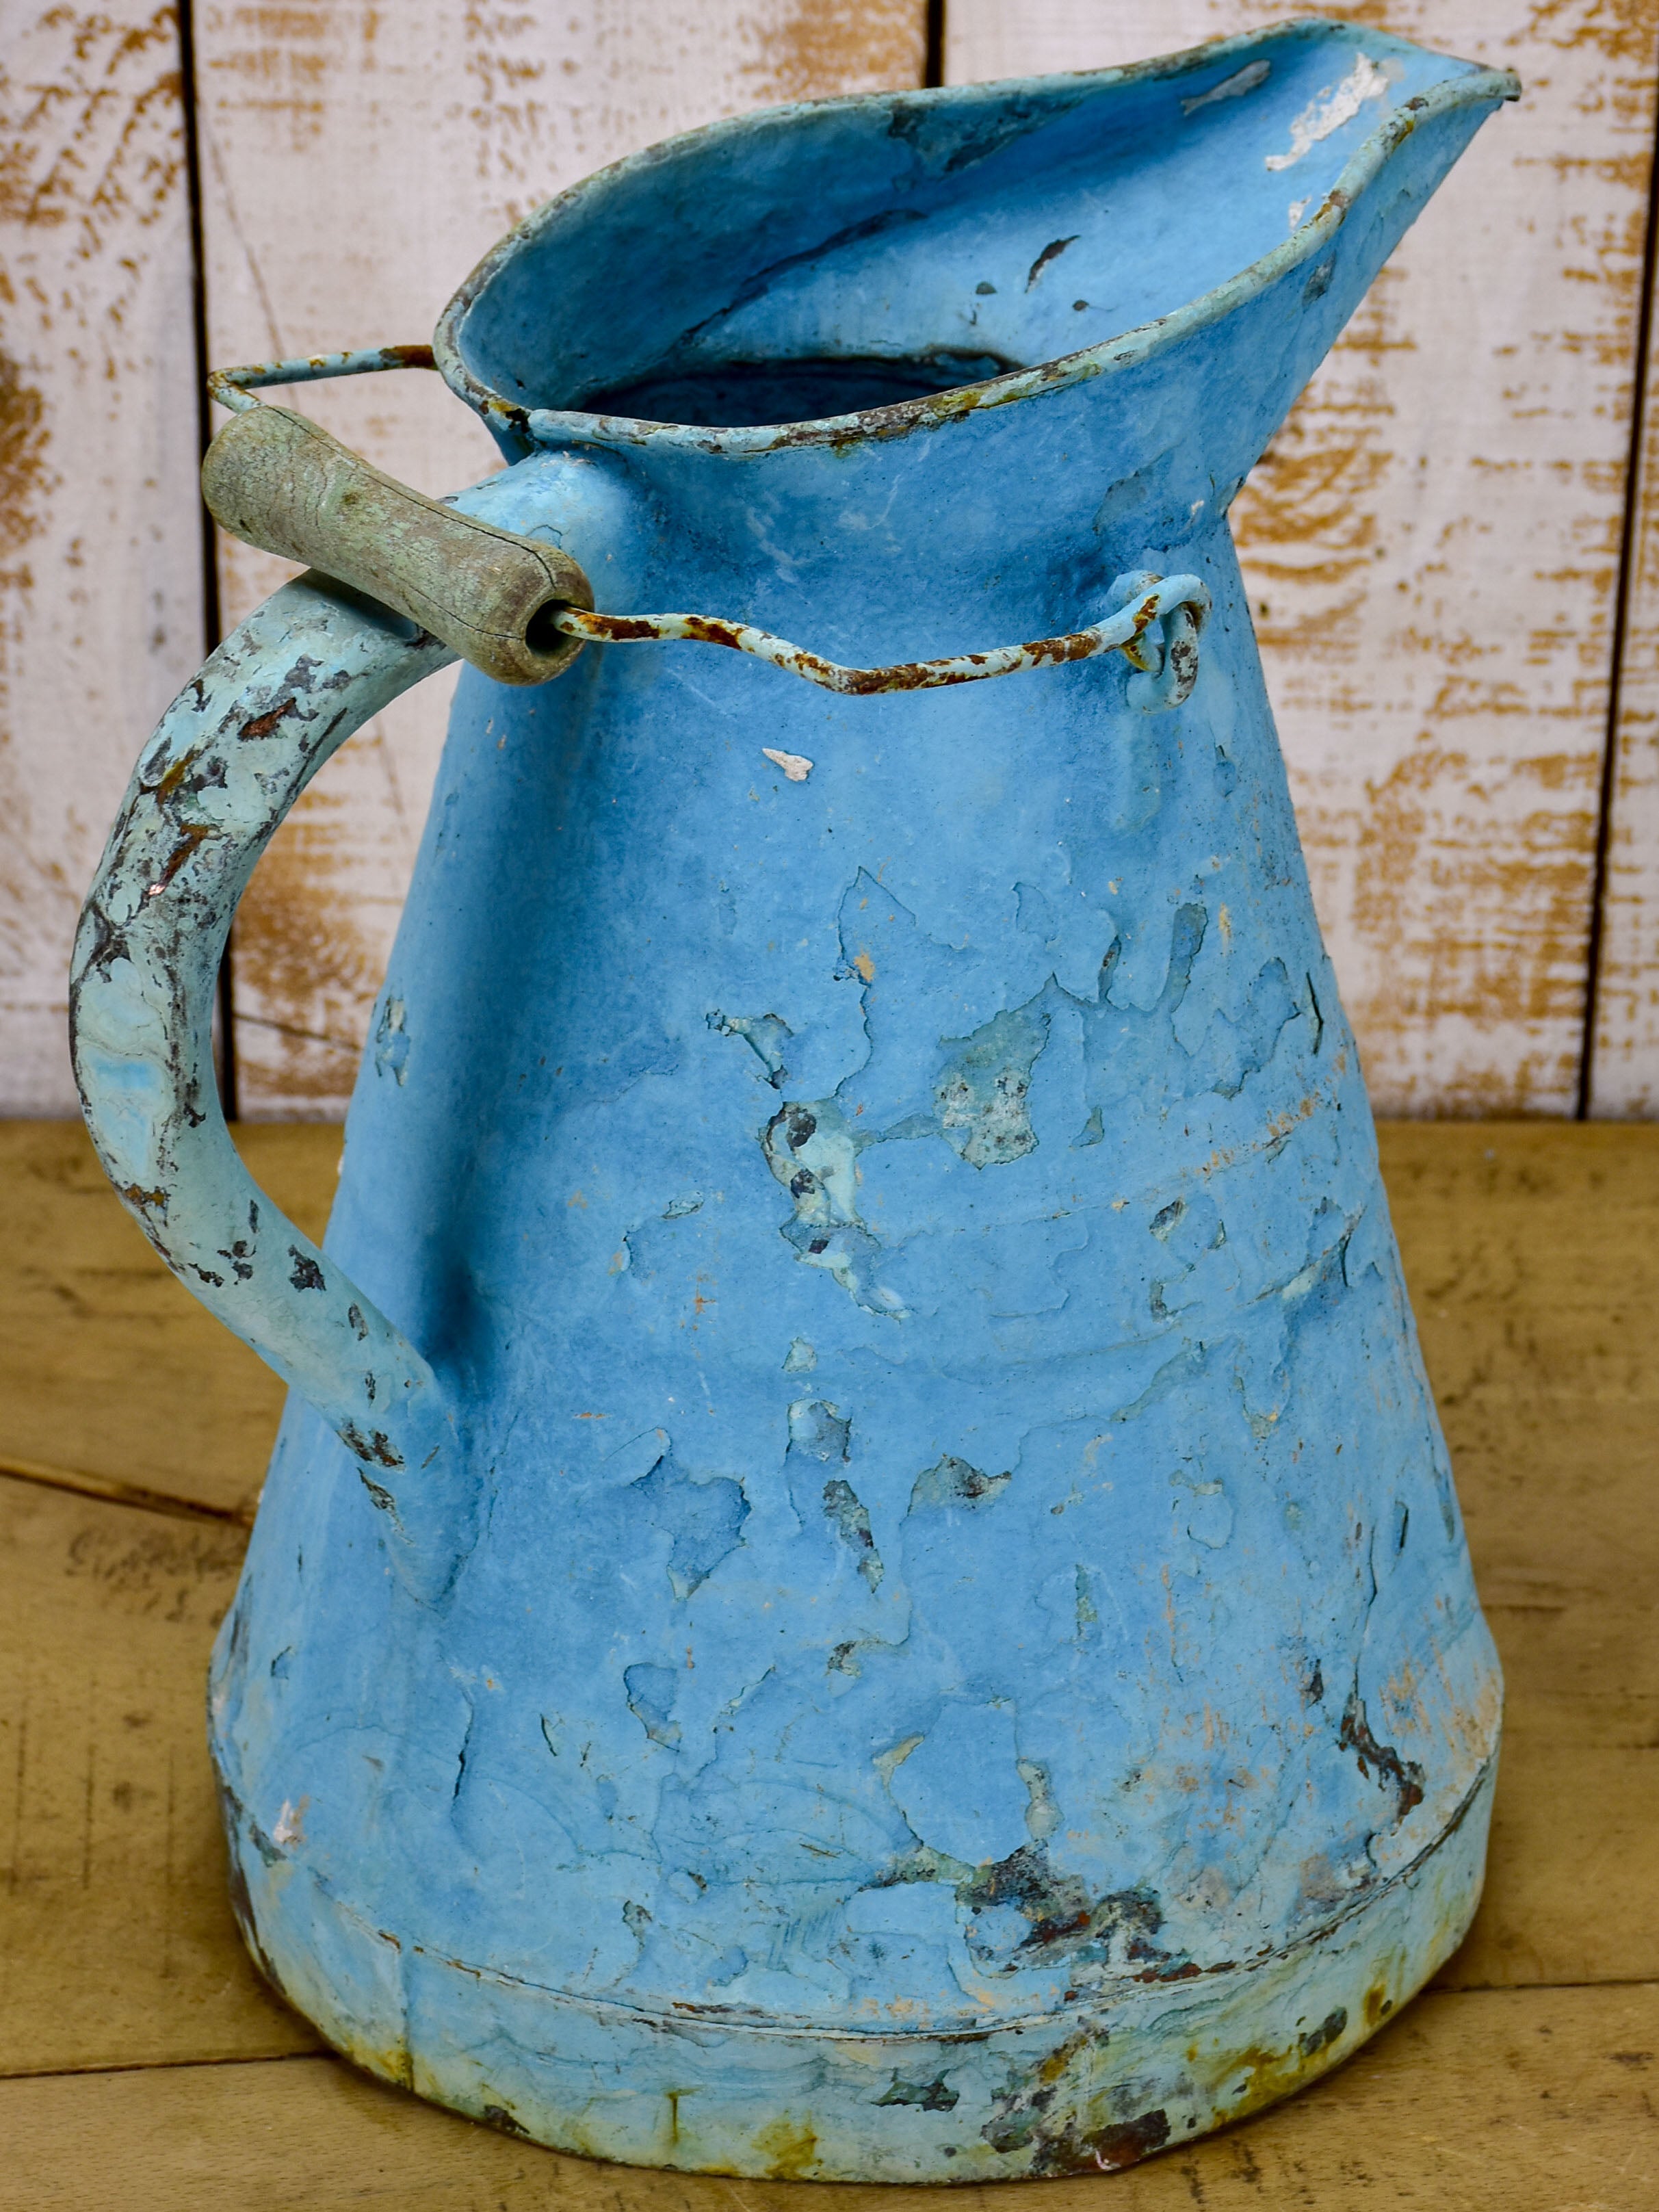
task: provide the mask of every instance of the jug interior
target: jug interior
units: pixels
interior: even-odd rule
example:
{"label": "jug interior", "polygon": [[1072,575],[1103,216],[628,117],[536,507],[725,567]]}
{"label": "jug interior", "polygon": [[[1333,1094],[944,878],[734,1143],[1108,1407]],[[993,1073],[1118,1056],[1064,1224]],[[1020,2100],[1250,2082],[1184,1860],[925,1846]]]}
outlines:
{"label": "jug interior", "polygon": [[913,357],[849,356],[729,362],[708,368],[688,368],[586,397],[583,411],[696,427],[731,428],[793,423],[897,404],[999,376],[1024,364],[990,353],[966,354],[942,349],[931,355]]}

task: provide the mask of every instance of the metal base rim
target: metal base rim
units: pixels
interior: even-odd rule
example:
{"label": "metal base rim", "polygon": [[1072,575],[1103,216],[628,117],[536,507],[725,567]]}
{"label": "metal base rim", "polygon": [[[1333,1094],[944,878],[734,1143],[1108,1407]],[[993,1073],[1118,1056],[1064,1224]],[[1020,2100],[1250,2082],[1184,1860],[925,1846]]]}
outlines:
{"label": "metal base rim", "polygon": [[616,2163],[755,2179],[953,2185],[1113,2170],[1238,2119],[1302,2087],[1348,2057],[1425,1982],[1460,1942],[1480,1899],[1495,1759],[1431,1846],[1343,1917],[1287,1949],[1222,1976],[1126,1988],[1102,2004],[972,2033],[862,2032],[652,2016],[489,1976],[381,1929],[296,1865],[262,1855],[228,1791],[225,1806],[237,1917],[254,1958],[274,1986],[343,2055],[380,2077],[459,2112],[562,2151]]}

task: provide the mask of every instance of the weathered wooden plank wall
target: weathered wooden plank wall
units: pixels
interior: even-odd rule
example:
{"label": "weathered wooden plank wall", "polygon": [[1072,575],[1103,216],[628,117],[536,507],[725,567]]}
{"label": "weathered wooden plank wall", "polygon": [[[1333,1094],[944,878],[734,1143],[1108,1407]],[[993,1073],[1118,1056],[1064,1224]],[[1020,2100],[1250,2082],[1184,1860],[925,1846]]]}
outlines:
{"label": "weathered wooden plank wall", "polygon": [[201,659],[204,641],[202,530],[193,487],[198,426],[191,243],[178,33],[171,9],[141,0],[108,0],[98,8],[3,0],[0,46],[0,1113],[75,1111],[64,1030],[65,970],[77,909],[144,734]]}
{"label": "weathered wooden plank wall", "polygon": [[[1659,1110],[1659,428],[1623,559],[1659,62],[1659,0],[1328,0],[1322,8],[1518,69],[1527,99],[1490,125],[1409,239],[1243,495],[1237,512],[1320,905],[1379,1106],[1395,1112],[1569,1112]],[[60,981],[76,904],[128,766],[161,702],[196,662],[204,621],[192,460],[197,407],[178,33],[171,10],[0,4],[6,35],[0,211],[9,281],[0,288],[5,499],[0,525],[0,1110],[69,1110]],[[763,101],[922,80],[927,0],[579,0],[556,12],[438,1],[196,1],[192,10],[207,348],[220,362],[426,334],[459,275],[526,208],[609,158],[690,124]],[[329,768],[261,866],[239,923],[233,964],[240,1108],[262,1117],[339,1111],[412,858],[447,702],[437,684],[382,716]],[[1102,65],[1315,10],[1282,0],[945,0],[943,53],[949,81]],[[431,378],[311,388],[302,404],[399,475],[443,489],[492,465],[483,434]],[[283,572],[243,547],[220,548],[223,618],[233,622]],[[1611,714],[1618,774],[1602,808]]]}
{"label": "weathered wooden plank wall", "polygon": [[1359,20],[1518,71],[1526,97],[1489,124],[1404,243],[1237,503],[1236,520],[1321,913],[1377,1105],[1387,1112],[1574,1112],[1578,1098],[1654,130],[1656,0],[1376,0],[1313,7],[1289,0],[951,1],[945,56],[952,78],[1097,66],[1307,12]]}

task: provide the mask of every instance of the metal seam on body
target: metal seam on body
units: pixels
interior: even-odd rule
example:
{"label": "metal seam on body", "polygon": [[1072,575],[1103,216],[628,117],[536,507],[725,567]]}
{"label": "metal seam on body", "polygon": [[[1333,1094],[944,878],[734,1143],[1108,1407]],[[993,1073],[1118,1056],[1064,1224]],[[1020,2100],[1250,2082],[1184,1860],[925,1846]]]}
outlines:
{"label": "metal seam on body", "polygon": [[[584,1991],[535,1981],[531,1976],[469,1960],[411,1937],[406,1939],[410,1954],[477,1982],[529,1991],[591,2016],[670,2033],[698,2031],[765,2042],[810,2038],[819,2047],[869,2048],[906,2045],[969,2045],[1097,2019],[1140,1990],[1159,1985],[1186,1991],[1199,1979],[1215,1984],[1224,1976],[1246,1981],[1325,1947],[1346,1927],[1373,1915],[1381,1899],[1408,1891],[1459,1832],[1492,1787],[1497,1759],[1485,1757],[1447,1820],[1413,1856],[1381,1881],[1359,1890],[1339,1910],[1279,1947],[1170,1976],[1148,1970],[1125,1975],[1095,1997],[1056,2009],[1036,2008],[976,2020],[951,2017],[924,2027],[906,2027],[891,2021],[828,2023],[808,2016],[747,2015],[737,2008],[682,2002],[663,2009],[598,1991]],[[367,1927],[373,1917],[337,1894],[331,1900]]]}

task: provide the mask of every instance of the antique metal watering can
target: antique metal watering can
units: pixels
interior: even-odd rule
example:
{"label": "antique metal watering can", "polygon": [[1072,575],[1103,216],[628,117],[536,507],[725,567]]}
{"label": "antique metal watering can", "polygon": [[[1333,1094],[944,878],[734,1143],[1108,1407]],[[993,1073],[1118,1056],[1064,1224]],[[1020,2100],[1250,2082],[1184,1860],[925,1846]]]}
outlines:
{"label": "antique metal watering can", "polygon": [[[212,1680],[211,1722],[242,1927],[265,1972],[340,2050],[417,2093],[548,2142],[610,2159],[739,2174],[961,2181],[1121,2166],[1279,2097],[1351,2053],[1457,1944],[1480,1884],[1501,1694],[1391,1233],[1356,1051],[1318,933],[1226,518],[1232,495],[1399,236],[1513,79],[1356,27],[1307,21],[1123,71],[796,106],[711,127],[619,164],[545,207],[483,263],[441,323],[436,365],[494,430],[511,466],[443,505],[398,488],[248,386],[430,359],[412,349],[228,373],[207,491],[232,530],[313,562],[216,653],[146,750],[87,907],[75,961],[76,1053],[89,1124],[111,1176],[167,1261],[295,1389]],[[228,923],[257,857],[309,776],[387,699],[459,653],[471,661],[350,1116],[338,1201],[319,1250],[248,1180],[215,1103],[209,1017]]]}

